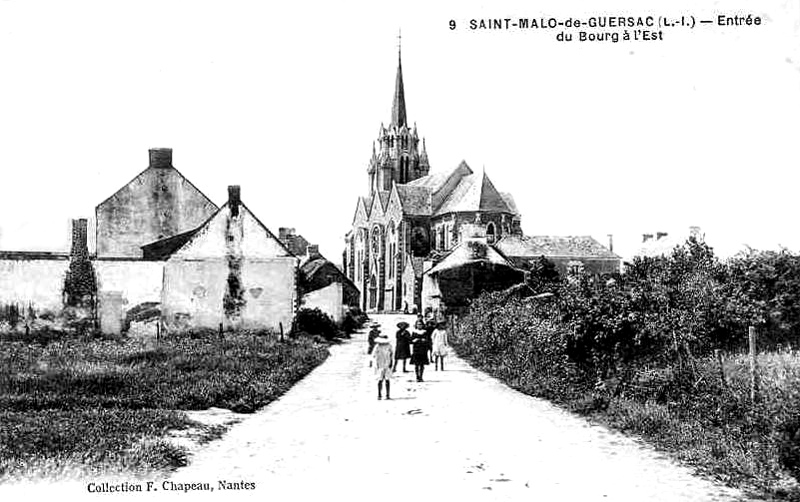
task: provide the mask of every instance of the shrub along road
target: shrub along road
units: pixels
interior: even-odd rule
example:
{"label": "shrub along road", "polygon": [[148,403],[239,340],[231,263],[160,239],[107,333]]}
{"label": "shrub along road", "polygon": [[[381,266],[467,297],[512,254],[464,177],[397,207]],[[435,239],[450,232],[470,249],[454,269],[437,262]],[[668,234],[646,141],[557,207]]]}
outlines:
{"label": "shrub along road", "polygon": [[[391,401],[378,401],[376,385],[367,363],[365,333],[358,333],[350,342],[334,347],[328,360],[278,400],[234,427],[222,440],[212,443],[170,478],[175,483],[210,483],[216,492],[207,494],[219,501],[219,481],[256,484],[254,490],[238,490],[238,500],[246,492],[260,499],[309,500],[315,496],[361,500],[457,499],[474,500],[661,500],[665,501],[738,500],[742,494],[699,477],[637,441],[588,423],[541,400],[520,394],[451,355],[444,373],[427,366],[423,383],[414,382],[413,371],[394,374]],[[396,322],[410,316],[378,316],[384,330],[393,341]]]}

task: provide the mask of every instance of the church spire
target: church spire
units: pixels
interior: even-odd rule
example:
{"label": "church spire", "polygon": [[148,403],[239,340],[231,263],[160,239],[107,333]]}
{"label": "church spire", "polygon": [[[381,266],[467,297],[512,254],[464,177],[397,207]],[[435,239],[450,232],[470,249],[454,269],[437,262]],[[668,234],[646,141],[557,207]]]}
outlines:
{"label": "church spire", "polygon": [[392,116],[391,125],[399,127],[407,124],[402,72],[400,38],[400,34],[398,34],[398,64],[395,89],[392,108]]}

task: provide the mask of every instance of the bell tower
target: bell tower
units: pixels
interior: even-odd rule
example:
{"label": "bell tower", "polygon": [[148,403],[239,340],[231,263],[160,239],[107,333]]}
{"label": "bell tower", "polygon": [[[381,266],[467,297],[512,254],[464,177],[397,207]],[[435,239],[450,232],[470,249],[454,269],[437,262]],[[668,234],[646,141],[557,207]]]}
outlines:
{"label": "bell tower", "polygon": [[422,139],[422,149],[420,153],[420,140],[415,123],[413,127],[408,127],[402,70],[401,48],[398,43],[398,63],[392,107],[391,120],[387,128],[381,123],[377,140],[377,148],[373,142],[373,151],[368,168],[370,191],[370,196],[374,195],[376,191],[387,191],[391,189],[392,182],[399,184],[404,184],[427,175],[430,169],[424,139]]}

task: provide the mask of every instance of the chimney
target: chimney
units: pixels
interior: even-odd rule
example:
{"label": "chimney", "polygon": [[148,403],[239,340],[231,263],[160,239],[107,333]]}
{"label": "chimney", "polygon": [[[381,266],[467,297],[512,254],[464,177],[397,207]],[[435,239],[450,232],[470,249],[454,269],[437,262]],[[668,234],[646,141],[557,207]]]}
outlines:
{"label": "chimney", "polygon": [[315,244],[309,244],[307,247],[307,253],[306,253],[309,260],[314,259],[320,258],[321,256],[320,252],[319,251],[319,246]]}
{"label": "chimney", "polygon": [[149,167],[154,168],[168,168],[172,167],[172,148],[154,148],[149,150]]}
{"label": "chimney", "polygon": [[240,185],[233,185],[228,187],[228,203],[232,216],[237,217],[239,214],[239,205],[241,204],[240,193]]}
{"label": "chimney", "polygon": [[87,219],[72,219],[72,237],[70,257],[74,260],[84,260],[88,259],[87,226]]}
{"label": "chimney", "polygon": [[644,243],[653,238],[653,234],[642,234],[643,239],[642,242]]}
{"label": "chimney", "polygon": [[668,235],[668,233],[666,232],[657,232],[656,235],[656,240],[659,240]]}
{"label": "chimney", "polygon": [[609,251],[613,252],[613,234],[608,234],[608,247]]}
{"label": "chimney", "polygon": [[279,239],[280,241],[285,243],[289,238],[294,236],[295,232],[294,228],[283,227],[279,227]]}

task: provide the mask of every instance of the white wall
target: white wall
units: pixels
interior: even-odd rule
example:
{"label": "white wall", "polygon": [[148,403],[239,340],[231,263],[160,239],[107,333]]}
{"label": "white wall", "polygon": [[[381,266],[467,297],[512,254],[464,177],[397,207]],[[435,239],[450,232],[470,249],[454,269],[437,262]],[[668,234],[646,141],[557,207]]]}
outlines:
{"label": "white wall", "polygon": [[119,261],[113,261],[100,259],[93,262],[97,279],[99,293],[108,292],[121,292],[126,310],[144,302],[160,302],[163,277],[164,262],[138,261],[129,260]]}
{"label": "white wall", "polygon": [[290,331],[294,314],[296,259],[291,256],[266,260],[243,259],[241,275],[244,303],[241,312],[239,325],[233,327],[225,315],[223,303],[229,272],[227,261],[223,259],[190,260],[170,259],[165,268],[162,301],[162,310],[165,322],[170,330],[175,331],[196,328],[216,329],[221,322],[225,328],[271,329],[279,331],[281,324],[286,332]]}
{"label": "white wall", "polygon": [[63,304],[63,292],[64,282],[69,265],[69,259],[0,259],[0,305],[11,304],[17,304],[21,307],[31,305],[39,312],[44,310],[61,311]]}
{"label": "white wall", "polygon": [[100,319],[100,328],[104,333],[111,334],[119,333],[128,310],[142,303],[151,302],[159,303],[161,299],[161,293],[163,278],[164,262],[139,261],[135,260],[109,260],[99,259],[93,261],[98,289],[98,315]]}
{"label": "white wall", "polygon": [[333,283],[325,287],[311,292],[304,295],[301,300],[301,308],[306,308],[311,309],[318,308],[323,312],[329,315],[336,323],[340,323],[343,319],[344,315],[343,296],[343,285],[340,283]]}

